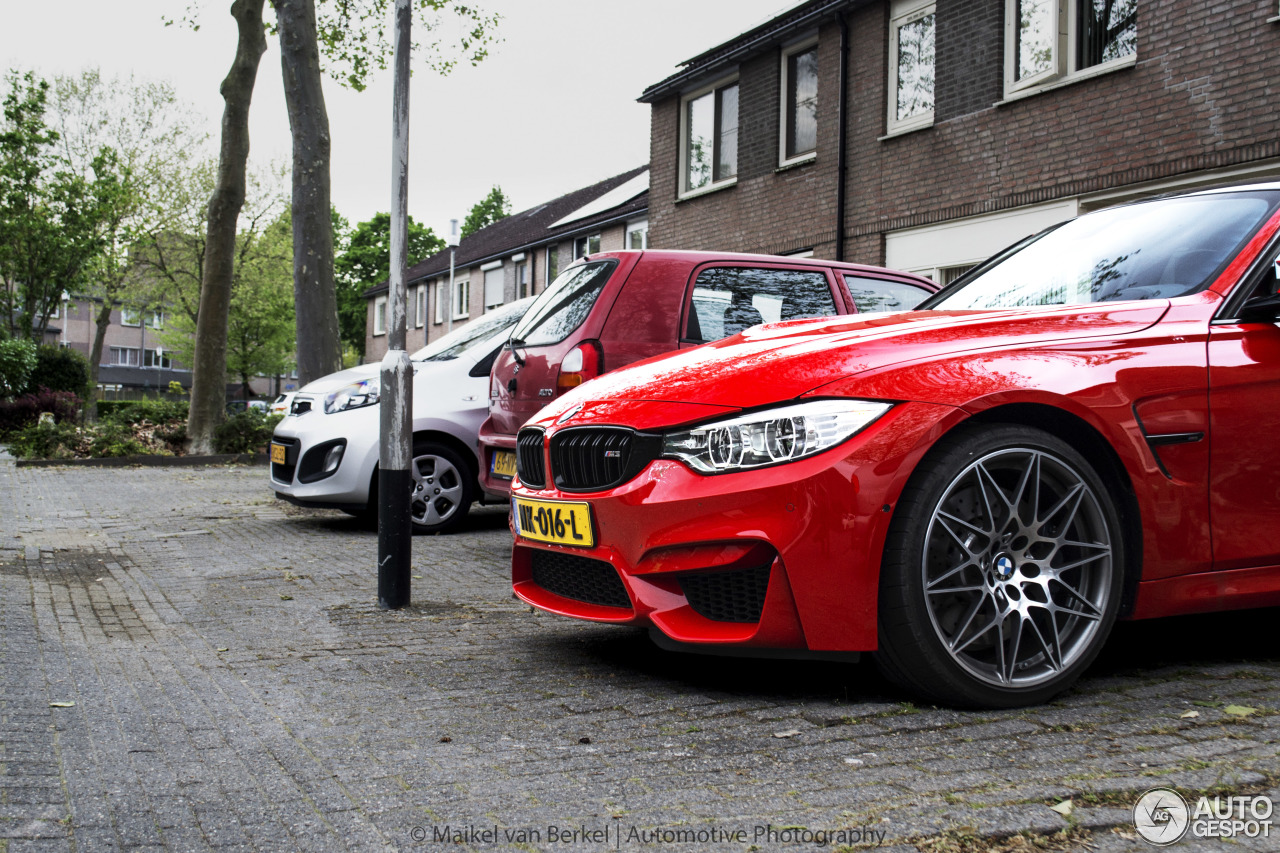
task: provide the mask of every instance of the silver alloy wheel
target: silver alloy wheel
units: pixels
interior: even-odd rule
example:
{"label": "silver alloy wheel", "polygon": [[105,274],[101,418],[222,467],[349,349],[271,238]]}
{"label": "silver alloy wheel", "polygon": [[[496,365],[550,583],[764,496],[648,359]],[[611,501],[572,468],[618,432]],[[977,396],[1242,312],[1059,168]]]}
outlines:
{"label": "silver alloy wheel", "polygon": [[410,470],[413,482],[411,500],[411,517],[414,524],[423,527],[434,527],[444,523],[456,513],[464,497],[464,482],[461,474],[451,461],[439,455],[425,454],[413,458]]}
{"label": "silver alloy wheel", "polygon": [[934,509],[927,528],[922,569],[927,610],[935,632],[952,659],[982,683],[1008,689],[1034,687],[1057,676],[1087,653],[1110,605],[1113,565],[1111,535],[1097,494],[1073,466],[1050,452],[1026,448],[1005,448],[989,454],[968,465],[949,484]]}

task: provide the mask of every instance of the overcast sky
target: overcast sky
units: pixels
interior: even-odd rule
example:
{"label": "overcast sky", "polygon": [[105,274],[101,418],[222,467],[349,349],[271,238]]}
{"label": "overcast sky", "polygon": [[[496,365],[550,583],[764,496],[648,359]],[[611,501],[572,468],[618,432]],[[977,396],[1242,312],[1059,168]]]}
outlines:
{"label": "overcast sky", "polygon": [[[472,0],[476,5],[504,16],[498,28],[504,40],[479,67],[461,67],[442,79],[420,65],[411,85],[410,214],[442,233],[451,217],[460,218],[497,183],[521,210],[645,163],[649,155],[649,107],[634,101],[646,87],[674,73],[678,64],[797,4],[798,0],[647,0],[643,4],[606,0]],[[222,110],[218,87],[234,56],[235,30],[227,0],[204,0],[200,31],[163,26],[162,15],[181,12],[187,0],[0,0],[0,60],[6,68],[33,69],[44,75],[71,74],[96,65],[105,76],[126,75],[169,80],[216,133]],[[390,207],[391,79],[386,71],[364,93],[354,93],[325,78],[326,96],[333,137],[333,202],[352,224]],[[252,161],[288,160],[290,148],[277,45],[271,38],[260,68],[251,115]]]}

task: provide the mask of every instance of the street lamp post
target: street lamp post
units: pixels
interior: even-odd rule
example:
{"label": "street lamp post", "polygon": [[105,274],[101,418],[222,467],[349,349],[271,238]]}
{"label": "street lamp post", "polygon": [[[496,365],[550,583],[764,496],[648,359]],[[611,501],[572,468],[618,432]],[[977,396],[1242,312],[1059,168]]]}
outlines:
{"label": "street lamp post", "polygon": [[408,142],[409,124],[409,68],[411,17],[411,0],[395,0],[396,37],[394,68],[391,232],[390,249],[388,351],[381,364],[380,461],[378,480],[379,537],[378,570],[378,604],[383,609],[399,609],[410,602],[411,553],[412,425],[412,365],[406,350],[407,325],[406,310]]}

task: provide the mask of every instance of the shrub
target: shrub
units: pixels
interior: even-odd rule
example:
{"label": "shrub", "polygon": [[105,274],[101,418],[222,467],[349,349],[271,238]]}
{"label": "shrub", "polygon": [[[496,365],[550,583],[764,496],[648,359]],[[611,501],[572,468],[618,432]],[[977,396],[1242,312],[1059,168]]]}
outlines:
{"label": "shrub", "polygon": [[104,420],[110,420],[121,423],[136,424],[146,421],[157,424],[178,420],[184,421],[188,418],[189,402],[185,400],[138,400],[136,401],[112,401],[109,406],[106,401],[99,402],[99,417]]}
{"label": "shrub", "polygon": [[231,416],[214,430],[214,448],[220,453],[253,453],[259,451],[270,439],[276,426],[283,417],[282,415],[268,415],[259,410],[250,409]]}
{"label": "shrub", "polygon": [[31,374],[36,369],[37,353],[35,345],[29,341],[21,339],[12,340],[0,340],[0,399],[6,399],[22,392],[27,387]]}
{"label": "shrub", "polygon": [[42,413],[51,413],[58,423],[77,421],[81,404],[78,397],[72,393],[41,388],[37,393],[28,394],[12,401],[0,401],[0,436],[8,435],[32,425],[36,423]]}
{"label": "shrub", "polygon": [[129,425],[122,423],[109,421],[100,424],[89,433],[88,455],[92,457],[116,457],[151,454],[153,450],[139,440]]}
{"label": "shrub", "polygon": [[57,347],[52,345],[43,345],[37,348],[36,365],[28,380],[27,387],[28,391],[40,388],[70,392],[78,395],[84,394],[89,385],[90,369],[87,358],[74,349]]}
{"label": "shrub", "polygon": [[32,424],[12,434],[8,452],[18,458],[62,459],[75,457],[81,441],[80,431],[76,425],[68,420],[61,423],[49,424]]}

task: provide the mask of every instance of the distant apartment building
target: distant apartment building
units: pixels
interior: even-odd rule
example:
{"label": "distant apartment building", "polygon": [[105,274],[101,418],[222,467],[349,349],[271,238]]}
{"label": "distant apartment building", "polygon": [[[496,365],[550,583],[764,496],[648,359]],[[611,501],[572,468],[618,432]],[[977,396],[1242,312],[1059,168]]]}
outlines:
{"label": "distant apartment building", "polygon": [[[452,252],[452,294],[450,270],[451,250],[445,250],[413,265],[407,272],[407,349],[412,351],[498,306],[540,292],[574,259],[597,252],[648,248],[648,166],[643,166],[506,217],[464,238]],[[379,362],[387,351],[387,282],[367,290],[368,308],[365,362]]]}

